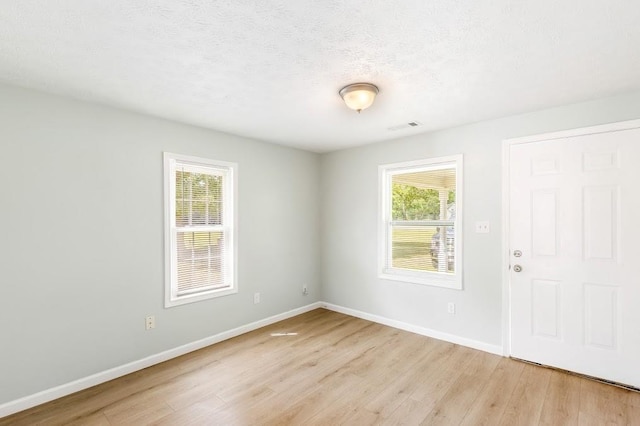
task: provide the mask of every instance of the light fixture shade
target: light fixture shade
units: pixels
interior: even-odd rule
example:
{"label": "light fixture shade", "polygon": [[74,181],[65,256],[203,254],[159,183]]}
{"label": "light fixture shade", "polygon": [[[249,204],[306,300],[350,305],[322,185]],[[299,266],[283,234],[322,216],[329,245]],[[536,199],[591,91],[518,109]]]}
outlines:
{"label": "light fixture shade", "polygon": [[358,112],[371,106],[375,98],[379,91],[375,85],[368,83],[356,83],[345,86],[338,92],[348,107]]}

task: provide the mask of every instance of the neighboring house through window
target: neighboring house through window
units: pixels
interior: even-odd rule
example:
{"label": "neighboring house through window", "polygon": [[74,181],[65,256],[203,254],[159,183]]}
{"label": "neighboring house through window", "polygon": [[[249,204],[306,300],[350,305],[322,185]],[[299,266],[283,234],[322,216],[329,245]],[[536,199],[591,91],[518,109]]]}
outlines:
{"label": "neighboring house through window", "polygon": [[165,206],[165,254],[166,258],[165,285],[165,306],[168,307],[230,294],[237,292],[236,275],[236,234],[235,229],[237,164],[175,154],[164,153]]}
{"label": "neighboring house through window", "polygon": [[461,213],[462,209],[462,155],[384,165],[379,167],[381,199],[379,274],[380,278],[459,289],[462,289],[462,269],[461,265],[462,241]]}

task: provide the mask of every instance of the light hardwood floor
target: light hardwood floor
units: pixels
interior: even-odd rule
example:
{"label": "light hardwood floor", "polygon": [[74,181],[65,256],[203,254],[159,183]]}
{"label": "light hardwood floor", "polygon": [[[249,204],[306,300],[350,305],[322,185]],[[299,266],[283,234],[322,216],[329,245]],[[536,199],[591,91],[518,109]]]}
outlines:
{"label": "light hardwood floor", "polygon": [[218,425],[274,425],[293,424],[316,425],[422,424],[471,425],[640,425],[640,394],[560,372],[535,366],[325,310],[319,309],[284,321],[0,420],[0,425]]}

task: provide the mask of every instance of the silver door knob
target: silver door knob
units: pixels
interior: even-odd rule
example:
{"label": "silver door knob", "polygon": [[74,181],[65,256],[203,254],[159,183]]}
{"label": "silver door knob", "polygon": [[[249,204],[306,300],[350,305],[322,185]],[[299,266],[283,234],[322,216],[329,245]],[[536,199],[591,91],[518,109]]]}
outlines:
{"label": "silver door knob", "polygon": [[514,273],[515,272],[521,272],[522,270],[522,266],[517,264],[513,266]]}

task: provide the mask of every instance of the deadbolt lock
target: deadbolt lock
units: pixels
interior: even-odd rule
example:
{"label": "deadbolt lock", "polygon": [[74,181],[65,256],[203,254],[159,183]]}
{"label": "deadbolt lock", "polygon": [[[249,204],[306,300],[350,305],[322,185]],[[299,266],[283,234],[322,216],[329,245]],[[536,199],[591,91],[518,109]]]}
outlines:
{"label": "deadbolt lock", "polygon": [[520,257],[522,256],[522,252],[519,250],[515,250],[513,253],[514,257]]}

